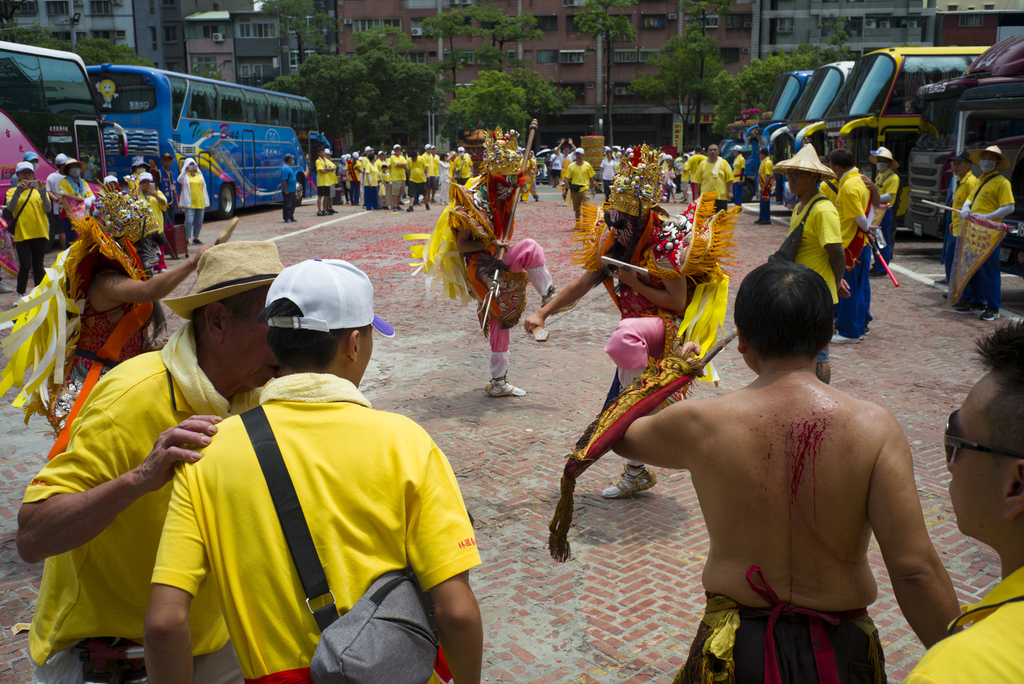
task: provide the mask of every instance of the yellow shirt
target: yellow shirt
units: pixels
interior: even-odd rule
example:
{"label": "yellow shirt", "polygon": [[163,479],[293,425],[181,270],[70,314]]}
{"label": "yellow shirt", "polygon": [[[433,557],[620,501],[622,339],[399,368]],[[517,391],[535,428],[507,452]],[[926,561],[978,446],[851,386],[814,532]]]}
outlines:
{"label": "yellow shirt", "polygon": [[860,175],[860,171],[855,167],[845,173],[839,181],[838,197],[836,205],[839,214],[843,246],[848,246],[859,230],[855,218],[859,216],[865,216],[869,205],[870,194]]}
{"label": "yellow shirt", "polygon": [[766,157],[760,164],[758,174],[760,181],[759,191],[763,186],[773,175],[774,166],[770,157]]}
{"label": "yellow shirt", "polygon": [[[977,613],[972,625],[934,645],[926,654],[906,679],[903,684],[969,684],[985,682],[1024,682],[1024,660],[1020,657],[1024,650],[1024,603],[1018,600],[1024,593],[1024,568],[1019,568],[993,588],[983,600],[976,605],[962,608],[965,613]],[[1006,603],[1000,607],[996,605],[1017,598],[1017,602]]]}
{"label": "yellow shirt", "polygon": [[378,164],[378,160],[374,160],[362,159],[362,167],[364,175],[362,182],[364,185],[375,186],[379,184],[380,180],[380,173]]}
{"label": "yellow shirt", "polygon": [[205,184],[203,177],[199,172],[193,175],[188,175],[188,179],[190,191],[190,206],[187,208],[198,209],[204,209],[206,205],[204,190]]}
{"label": "yellow shirt", "polygon": [[413,183],[425,183],[427,179],[427,172],[430,166],[430,161],[420,154],[416,159],[409,162],[409,180]]}
{"label": "yellow shirt", "polygon": [[458,170],[458,177],[463,178],[471,178],[473,169],[472,170],[473,163],[472,159],[468,153],[463,153],[457,156],[453,163],[453,170]]}
{"label": "yellow shirt", "polygon": [[58,194],[65,194],[83,199],[93,197],[93,193],[90,188],[88,183],[83,180],[82,183],[82,193],[80,194],[67,176],[60,181],[58,188]]}
{"label": "yellow shirt", "polygon": [[727,185],[734,181],[732,169],[727,161],[720,157],[716,160],[719,166],[717,178],[713,176],[714,166],[709,160],[705,159],[697,168],[697,173],[692,177],[692,181],[700,186],[701,194],[713,191],[717,193],[717,199],[729,199]]}
{"label": "yellow shirt", "polygon": [[41,194],[46,192],[45,186],[31,190],[23,190],[16,206],[11,203],[18,187],[11,187],[8,191],[6,197],[6,203],[12,215],[18,215],[15,230],[14,241],[18,242],[32,239],[49,238],[49,225],[43,203]]}
{"label": "yellow shirt", "polygon": [[977,183],[971,196],[971,213],[983,215],[990,213],[1003,206],[1014,203],[1014,198],[1010,182],[996,170],[988,174],[984,174],[978,178]]}
{"label": "yellow shirt", "polygon": [[431,151],[428,156],[430,163],[430,169],[429,176],[439,176],[440,162],[439,158],[437,154]]}
{"label": "yellow shirt", "polygon": [[578,185],[589,186],[590,180],[596,173],[589,162],[584,161],[581,166],[574,162],[563,167],[562,174],[562,178],[567,180],[568,183]]}
{"label": "yellow shirt", "polygon": [[959,212],[966,200],[970,198],[973,194],[977,183],[977,179],[970,170],[962,178],[958,179],[956,189],[954,193],[952,206],[956,211],[952,212],[951,217],[951,233],[955,238],[960,235],[961,218]]}
{"label": "yellow shirt", "polygon": [[791,216],[791,232],[796,229],[805,216],[808,216],[794,262],[804,265],[821,275],[828,286],[834,304],[838,302],[835,276],[828,253],[824,247],[829,244],[842,245],[839,216],[835,206],[819,192],[802,208],[798,204]]}
{"label": "yellow shirt", "polygon": [[[424,590],[480,564],[476,542],[456,480],[447,459],[423,429],[407,418],[346,401],[310,403],[357,392],[350,382],[329,375],[303,374],[272,381],[265,390],[263,407],[273,429],[340,612],[345,613],[382,573],[412,565]],[[152,581],[193,593],[210,578],[221,593],[228,629],[246,679],[308,666],[320,636],[311,613],[256,456],[239,417],[224,420],[201,461],[178,469]],[[372,463],[373,477],[352,477]],[[290,390],[278,391],[274,384],[288,381]]]}
{"label": "yellow shirt", "polygon": [[700,164],[708,158],[704,155],[696,154],[690,157],[686,164],[686,168],[692,182],[696,182],[694,177]]}
{"label": "yellow shirt", "polygon": [[838,187],[834,179],[827,179],[821,181],[819,184],[818,191],[835,205],[838,203]]}
{"label": "yellow shirt", "polygon": [[[46,560],[29,638],[32,659],[40,665],[54,652],[72,645],[85,638],[106,635],[142,641],[144,616],[149,600],[151,574],[172,488],[169,484],[139,498],[114,519],[104,531],[82,546]],[[45,465],[26,490],[24,503],[43,501],[54,495],[87,491],[137,467],[147,457],[160,433],[195,414],[179,390],[175,390],[173,407],[166,367],[158,351],[125,361],[102,377],[73,425],[68,449]],[[215,597],[205,584],[191,606],[192,652],[197,655],[214,652],[225,645],[228,635]]]}
{"label": "yellow shirt", "polygon": [[[393,155],[389,158],[390,174],[391,181],[405,181],[407,177],[406,175],[408,170],[408,158],[403,155]],[[398,164],[404,164],[404,167],[399,167]]]}
{"label": "yellow shirt", "polygon": [[742,154],[738,154],[735,160],[733,161],[732,166],[736,178],[740,178],[745,176],[745,169],[746,161]]}
{"label": "yellow shirt", "polygon": [[159,190],[157,190],[157,197],[147,196],[147,197],[151,210],[152,211],[157,225],[162,229],[164,224],[163,211],[167,206],[167,200],[165,195]]}
{"label": "yellow shirt", "polygon": [[318,157],[315,164],[317,185],[318,187],[329,186],[333,186],[337,184],[337,180],[336,171],[337,167],[330,159],[322,157]]}
{"label": "yellow shirt", "polygon": [[[875,182],[879,195],[891,194],[892,198],[889,203],[894,205],[899,197],[900,179],[893,169],[887,169],[886,171],[876,175]],[[876,224],[884,217],[880,216],[876,218]],[[892,207],[886,211],[888,212],[892,211]]]}

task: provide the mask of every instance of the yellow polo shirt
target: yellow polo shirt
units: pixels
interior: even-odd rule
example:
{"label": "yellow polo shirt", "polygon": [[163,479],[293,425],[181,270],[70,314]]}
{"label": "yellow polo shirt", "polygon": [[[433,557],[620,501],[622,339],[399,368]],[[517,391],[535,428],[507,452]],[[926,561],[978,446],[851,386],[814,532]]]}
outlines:
{"label": "yellow polo shirt", "polygon": [[589,186],[590,180],[596,173],[589,162],[584,161],[582,165],[579,165],[574,162],[563,167],[562,174],[562,178],[566,179],[570,184]]}
{"label": "yellow polo shirt", "polygon": [[473,168],[473,163],[472,159],[468,153],[464,153],[456,157],[453,164],[453,168],[458,170],[458,178],[470,178],[472,175]]}
{"label": "yellow polo shirt", "polygon": [[440,161],[438,156],[435,152],[431,152],[428,157],[430,162],[430,176],[439,176],[439,165]]}
{"label": "yellow polo shirt", "polygon": [[413,183],[425,183],[427,179],[427,172],[431,163],[423,155],[419,155],[415,160],[410,160],[409,165],[409,180]]}
{"label": "yellow polo shirt", "polygon": [[[892,199],[889,204],[895,204],[899,197],[900,179],[893,169],[887,169],[886,171],[876,175],[875,182],[879,195],[892,194]],[[880,221],[882,217],[877,217],[876,222]],[[886,211],[888,212],[892,211],[892,207]]]}
{"label": "yellow polo shirt", "polygon": [[842,238],[844,248],[850,244],[859,229],[854,218],[858,216],[865,216],[869,205],[870,193],[860,176],[860,171],[855,167],[845,173],[839,181],[838,197],[836,205],[839,214]]}
{"label": "yellow polo shirt", "polygon": [[18,187],[12,187],[8,190],[5,202],[12,215],[18,216],[15,228],[14,241],[18,242],[32,239],[49,238],[49,225],[43,203],[41,194],[46,192],[45,186],[31,190],[23,190],[16,206],[11,203]]}
{"label": "yellow polo shirt", "polygon": [[698,168],[701,163],[707,159],[706,155],[696,154],[690,157],[686,164],[686,168],[690,178],[691,182],[696,182],[695,177]]}
{"label": "yellow polo shirt", "polygon": [[794,262],[806,266],[822,276],[828,286],[834,304],[838,302],[835,275],[832,270],[830,258],[824,247],[829,244],[842,245],[839,216],[835,206],[819,192],[801,208],[798,204],[791,216],[791,232],[796,229],[802,220],[807,216],[799,247]]}
{"label": "yellow polo shirt", "polygon": [[[32,660],[42,665],[52,653],[91,637],[114,636],[143,641],[143,620],[149,601],[152,574],[172,488],[170,483],[159,490],[142,496],[117,516],[105,530],[78,548],[46,559],[29,637]],[[175,385],[173,393],[160,352],[148,352],[120,364],[103,376],[73,424],[68,449],[46,464],[27,488],[23,503],[41,502],[55,495],[87,491],[116,478],[142,464],[161,432],[196,414]],[[194,655],[212,653],[225,645],[228,636],[217,599],[206,582],[200,586],[191,611],[192,646]]]}
{"label": "yellow polo shirt", "polygon": [[318,187],[329,186],[333,186],[337,184],[336,169],[336,165],[329,159],[318,157],[316,161],[316,178]]}
{"label": "yellow polo shirt", "polygon": [[820,182],[818,189],[820,193],[828,199],[834,204],[835,206],[838,200],[838,187],[834,179],[825,179]]}
{"label": "yellow polo shirt", "polygon": [[[394,182],[399,181],[404,181],[407,179],[408,165],[409,160],[405,155],[392,155],[389,157],[390,175],[390,180]],[[406,166],[400,168],[397,164],[405,164]]]}
{"label": "yellow polo shirt", "polygon": [[720,157],[717,162],[719,166],[717,179],[713,175],[713,164],[707,159],[701,162],[697,169],[696,175],[692,177],[692,182],[700,185],[701,194],[713,191],[717,192],[717,198],[723,200],[728,199],[727,184],[732,183],[734,179],[732,169],[727,161]]}
{"label": "yellow polo shirt", "polygon": [[958,179],[956,189],[954,193],[952,206],[955,210],[951,215],[951,234],[955,237],[960,236],[961,222],[960,211],[965,201],[973,195],[977,183],[977,179],[970,170],[962,178]]}
{"label": "yellow polo shirt", "polygon": [[986,682],[1024,682],[1024,606],[1024,601],[1019,600],[1024,594],[1024,567],[1017,569],[992,589],[982,601],[975,605],[961,608],[964,613],[975,614],[972,625],[934,645],[905,680],[903,684],[969,684]]}
{"label": "yellow polo shirt", "polygon": [[157,197],[146,196],[151,210],[157,225],[162,229],[164,224],[163,211],[167,206],[167,200],[165,195],[159,190],[157,190]]}
{"label": "yellow polo shirt", "polygon": [[[332,376],[309,373],[290,377],[310,380],[288,400],[272,399],[263,403],[340,612],[346,613],[379,575],[411,565],[425,590],[480,564],[474,532],[449,462],[427,433],[410,419],[347,401],[308,403],[343,383],[355,391],[350,382]],[[246,679],[309,666],[320,635],[312,614],[307,610],[304,593],[261,469],[241,419],[233,416],[222,423],[201,461],[178,468],[152,582],[176,587],[193,594],[209,580],[219,589],[230,636]],[[354,473],[366,472],[369,463],[373,477],[353,477]],[[273,392],[274,380],[265,391]]]}
{"label": "yellow polo shirt", "polygon": [[745,176],[745,169],[746,161],[742,154],[738,154],[732,165],[734,175],[737,179]]}
{"label": "yellow polo shirt", "polygon": [[372,160],[364,159],[363,168],[366,179],[365,185],[374,186],[378,185],[380,181],[380,173],[378,164],[378,160]]}
{"label": "yellow polo shirt", "polygon": [[971,213],[983,215],[990,213],[1003,206],[1014,203],[1014,198],[1010,182],[996,170],[988,174],[984,174],[978,178],[977,183],[971,196]]}
{"label": "yellow polo shirt", "polygon": [[774,165],[770,157],[766,157],[760,164],[758,174],[760,180],[759,191],[773,176]]}

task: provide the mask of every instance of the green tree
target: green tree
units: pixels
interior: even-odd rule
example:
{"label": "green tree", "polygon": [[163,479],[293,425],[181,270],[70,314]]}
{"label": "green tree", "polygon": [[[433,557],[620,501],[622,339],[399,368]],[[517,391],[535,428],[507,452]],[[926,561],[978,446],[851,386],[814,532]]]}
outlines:
{"label": "green tree", "polygon": [[99,38],[85,38],[77,41],[75,52],[82,58],[86,65],[99,65],[105,63],[128,65],[155,66],[150,60],[138,54],[130,46],[123,44],[116,44],[107,39]]}
{"label": "green tree", "polygon": [[481,124],[486,128],[494,128],[499,126],[506,130],[511,129],[523,131],[528,122],[526,107],[527,98],[523,88],[516,86],[511,77],[507,73],[495,71],[481,71],[472,85],[459,88],[451,105],[447,108],[445,127],[463,130],[475,128],[477,124]]}
{"label": "green tree", "polygon": [[575,101],[575,94],[571,88],[560,88],[531,68],[524,66],[520,66],[510,73],[513,85],[523,90],[526,98],[524,108],[528,118],[535,119],[544,116],[557,116],[564,112]]}
{"label": "green tree", "polygon": [[356,126],[360,112],[365,109],[364,96],[375,97],[379,94],[373,84],[367,82],[365,67],[360,61],[337,55],[312,55],[301,64],[296,72],[275,79],[263,87],[269,89],[309,97],[316,108],[319,129],[330,140],[344,136],[349,130],[350,125]]}
{"label": "green tree", "polygon": [[518,58],[508,58],[506,45],[512,46],[523,42],[538,41],[544,37],[543,31],[537,28],[537,18],[532,14],[509,15],[493,1],[486,5],[473,6],[470,11],[472,18],[479,23],[479,33],[488,42],[476,51],[477,62],[483,69],[504,71],[508,64],[518,64]]}
{"label": "green tree", "polygon": [[261,6],[261,12],[276,18],[278,29],[278,38],[285,42],[290,36],[295,36],[300,66],[304,62],[306,50],[312,50],[319,53],[326,50],[327,44],[325,35],[337,32],[337,21],[325,13],[316,11],[313,0],[264,0]]}
{"label": "green tree", "polygon": [[[707,32],[708,16],[724,16],[729,14],[736,0],[684,0],[684,13],[688,23],[696,23],[704,41],[708,40]],[[703,105],[707,94],[701,90],[697,90],[694,101],[693,138],[699,146],[703,147],[700,123]],[[698,61],[698,78],[702,81],[706,80],[711,81],[717,76],[718,72],[709,72],[708,56],[703,52]]]}
{"label": "green tree", "polygon": [[219,81],[225,81],[222,73],[218,67],[205,67],[193,66],[191,73],[193,75]]}
{"label": "green tree", "polygon": [[614,43],[622,41],[633,42],[636,38],[636,28],[632,25],[632,14],[610,14],[610,9],[625,10],[636,4],[636,0],[586,0],[583,9],[575,15],[575,23],[580,32],[587,34],[595,39],[600,38],[603,43],[605,75],[605,110],[603,132],[608,145],[612,143],[612,126],[611,113],[613,86],[610,80],[610,75]]}
{"label": "green tree", "polygon": [[356,44],[365,43],[378,43],[389,46],[392,50],[398,53],[408,52],[415,49],[415,45],[412,41],[400,28],[391,26],[374,26],[362,32],[355,33],[353,37]]}
{"label": "green tree", "polygon": [[434,66],[442,75],[442,86],[453,92],[458,81],[458,72],[469,63],[470,55],[463,52],[456,52],[454,44],[456,38],[475,35],[479,32],[473,25],[471,9],[461,8],[447,11],[439,15],[423,18],[422,25],[425,35],[431,38],[440,39],[448,43],[448,54],[443,56]]}
{"label": "green tree", "polygon": [[71,43],[55,38],[50,29],[42,26],[38,21],[29,26],[7,26],[1,35],[3,40],[20,44],[33,46],[56,50],[71,51]]}

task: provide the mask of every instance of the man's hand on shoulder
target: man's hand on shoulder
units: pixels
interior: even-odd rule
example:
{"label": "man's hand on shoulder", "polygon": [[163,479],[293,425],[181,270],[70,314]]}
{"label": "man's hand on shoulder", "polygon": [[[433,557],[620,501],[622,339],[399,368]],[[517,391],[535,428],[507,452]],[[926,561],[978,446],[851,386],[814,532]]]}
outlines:
{"label": "man's hand on shoulder", "polygon": [[169,482],[173,476],[175,463],[182,461],[192,463],[201,459],[202,455],[196,451],[186,447],[193,446],[201,448],[209,444],[217,429],[216,424],[221,420],[218,416],[200,415],[191,417],[160,434],[151,452],[142,463],[131,472],[134,483],[147,492],[157,491]]}

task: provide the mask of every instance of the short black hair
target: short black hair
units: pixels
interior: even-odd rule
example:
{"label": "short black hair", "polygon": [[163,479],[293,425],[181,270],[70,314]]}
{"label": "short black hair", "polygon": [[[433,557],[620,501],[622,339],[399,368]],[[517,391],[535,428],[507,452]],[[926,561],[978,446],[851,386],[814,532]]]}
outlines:
{"label": "short black hair", "polygon": [[737,331],[762,361],[796,355],[812,358],[829,343],[833,332],[834,314],[832,296],[822,276],[803,265],[781,260],[767,263],[751,271],[740,284],[734,308],[734,318]]}
{"label": "short black hair", "polygon": [[983,367],[993,375],[1000,389],[999,394],[993,398],[986,410],[991,425],[996,427],[992,432],[996,446],[1024,454],[1024,322],[1014,322],[1000,327],[977,341],[977,348]]}
{"label": "short black hair", "polygon": [[855,166],[855,160],[853,154],[849,151],[845,149],[836,149],[829,153],[828,157],[829,163],[841,169],[849,169]]}
{"label": "short black hair", "polygon": [[769,153],[766,147],[761,147],[758,152],[759,156],[760,155],[768,156]]}
{"label": "short black hair", "polygon": [[283,158],[285,162],[289,162],[293,160],[294,159],[292,155],[290,154],[285,154]]}
{"label": "short black hair", "polygon": [[[298,329],[270,327],[267,336],[268,345],[282,367],[290,369],[307,369],[320,370],[325,369],[334,361],[340,345],[344,344],[349,334],[355,329],[364,334],[370,328],[369,324],[360,328],[333,329],[327,332]],[[300,307],[288,298],[281,298],[273,302],[260,313],[257,320],[263,323],[274,317],[300,317],[305,315]]]}

